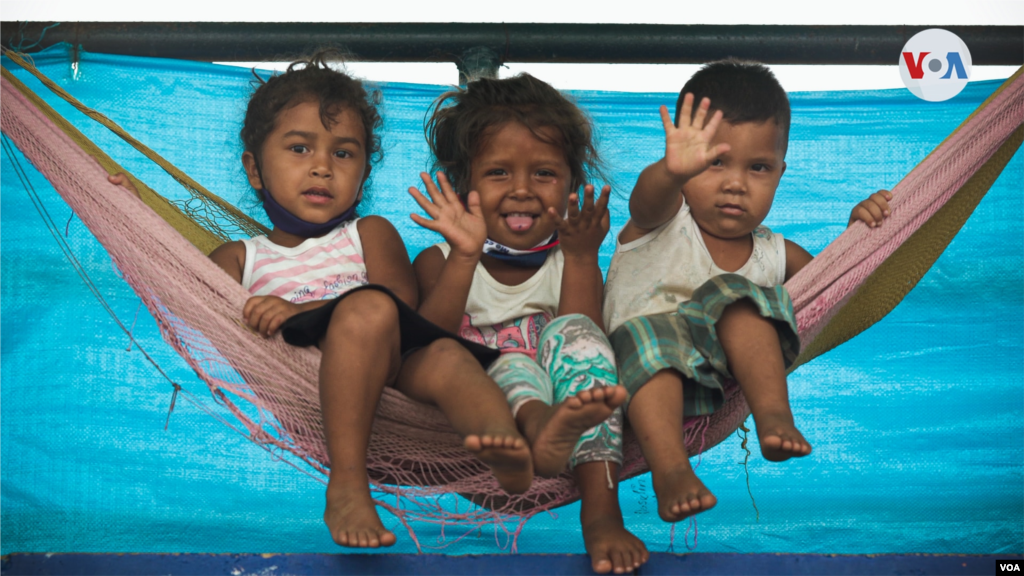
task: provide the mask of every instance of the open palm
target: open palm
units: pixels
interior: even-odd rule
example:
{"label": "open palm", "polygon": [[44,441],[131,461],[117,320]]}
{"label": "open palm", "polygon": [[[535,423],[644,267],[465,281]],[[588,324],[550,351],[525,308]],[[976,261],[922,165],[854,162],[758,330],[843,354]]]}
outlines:
{"label": "open palm", "polygon": [[691,178],[706,170],[716,158],[730,149],[729,145],[724,143],[716,145],[711,144],[722,118],[722,112],[717,110],[705,126],[705,121],[711,100],[704,98],[697,110],[696,114],[692,114],[693,94],[687,93],[679,114],[680,126],[676,127],[672,121],[666,106],[661,106],[660,111],[666,135],[666,149],[665,160],[668,171],[674,175]]}
{"label": "open palm", "polygon": [[479,195],[475,192],[469,192],[465,208],[443,173],[438,173],[437,178],[440,188],[433,182],[428,173],[421,173],[421,178],[426,186],[429,199],[422,194],[416,187],[410,187],[409,192],[430,218],[426,218],[418,214],[411,214],[412,220],[423,227],[441,234],[456,253],[469,257],[479,257],[487,236],[486,226],[480,206]]}

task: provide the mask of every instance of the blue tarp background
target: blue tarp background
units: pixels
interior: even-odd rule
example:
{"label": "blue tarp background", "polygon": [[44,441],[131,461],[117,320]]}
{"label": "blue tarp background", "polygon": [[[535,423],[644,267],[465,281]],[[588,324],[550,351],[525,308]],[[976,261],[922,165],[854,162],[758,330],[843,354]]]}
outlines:
{"label": "blue tarp background", "polygon": [[[789,380],[796,420],[816,450],[810,458],[781,464],[764,462],[753,439],[749,482],[761,514],[758,522],[747,492],[739,438],[733,437],[703,456],[698,472],[719,498],[718,507],[698,517],[700,552],[883,553],[1022,553],[1024,543],[1024,157],[1018,153],[959,235],[919,285],[892,314],[851,342],[798,370]],[[322,523],[323,485],[262,450],[188,403],[179,401],[164,431],[172,386],[135,350],[67,263],[4,155],[0,199],[0,359],[0,552],[338,552]],[[786,172],[766,224],[816,254],[842,231],[852,206],[876,189],[892,187],[1000,84],[979,81],[945,104],[920,101],[905,90],[792,94],[793,122]],[[81,53],[74,64],[66,45],[33,55],[40,69],[90,107],[95,107],[213,191],[258,216],[241,168],[238,132],[250,87],[250,71],[209,64]],[[382,84],[385,160],[373,170],[371,211],[385,215],[399,227],[412,256],[437,239],[407,218],[416,207],[405,191],[428,164],[422,126],[426,107],[445,87],[391,83]],[[658,158],[664,143],[657,107],[674,103],[676,94],[573,93],[596,122],[600,146],[618,195],[612,206],[614,234],[627,219],[626,199],[639,169]],[[98,287],[123,323],[132,324],[139,303],[91,235],[39,174],[29,167],[32,184]],[[176,183],[112,134],[57,99],[6,58],[2,63],[130,170],[169,197],[184,197]],[[576,504],[530,520],[518,543],[520,552],[583,553]],[[658,518],[648,476],[623,483],[620,492],[626,524],[656,552],[668,548],[670,527]],[[210,399],[205,387],[161,340],[151,317],[141,309],[134,335],[172,378],[197,396]],[[443,549],[450,554],[497,552],[509,541],[485,529]],[[417,535],[428,548],[452,541],[461,532],[417,525]],[[398,521],[384,512],[383,521],[400,536],[390,553],[416,551]],[[677,529],[676,550],[681,552],[685,522]],[[611,234],[602,252],[605,267],[612,248]]]}

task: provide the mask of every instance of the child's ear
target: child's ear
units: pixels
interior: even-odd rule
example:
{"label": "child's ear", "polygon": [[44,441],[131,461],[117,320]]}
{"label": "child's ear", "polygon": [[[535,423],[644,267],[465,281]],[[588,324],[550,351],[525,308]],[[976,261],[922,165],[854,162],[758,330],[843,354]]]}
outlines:
{"label": "child's ear", "polygon": [[243,153],[242,160],[245,171],[249,182],[252,187],[257,190],[261,190],[264,188],[255,157],[251,152],[247,151]]}

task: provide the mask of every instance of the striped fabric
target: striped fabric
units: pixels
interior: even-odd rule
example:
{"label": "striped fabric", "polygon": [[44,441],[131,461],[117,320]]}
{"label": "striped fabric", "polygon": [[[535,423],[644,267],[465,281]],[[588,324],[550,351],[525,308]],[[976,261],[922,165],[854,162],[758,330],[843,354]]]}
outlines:
{"label": "striped fabric", "polygon": [[674,369],[684,375],[684,417],[712,414],[724,401],[723,385],[731,377],[725,355],[717,336],[715,325],[728,305],[748,297],[757,307],[762,316],[773,320],[779,335],[785,366],[790,366],[799,354],[800,345],[792,302],[784,286],[762,287],[737,274],[726,274],[713,277],[695,291],[691,300],[681,303],[676,312],[636,317],[625,322],[609,337],[616,354],[620,384],[626,387],[630,398],[658,372],[665,369]]}
{"label": "striped fabric", "polygon": [[308,239],[298,246],[290,248],[271,243],[265,235],[245,240],[246,256],[242,284],[251,294],[276,296],[294,303],[299,303],[334,298],[354,288],[368,283],[360,238],[357,229],[358,218],[341,225],[333,231],[321,237]]}

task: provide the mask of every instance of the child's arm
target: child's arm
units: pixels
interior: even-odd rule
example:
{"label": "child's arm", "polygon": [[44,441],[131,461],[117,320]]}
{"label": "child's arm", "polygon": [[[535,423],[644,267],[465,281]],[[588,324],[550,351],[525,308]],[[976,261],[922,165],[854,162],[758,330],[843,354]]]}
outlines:
{"label": "child's arm", "polygon": [[379,216],[369,216],[361,218],[356,224],[362,241],[364,259],[369,283],[383,286],[389,289],[400,299],[414,309],[418,304],[418,289],[413,271],[405,245],[398,232],[389,221]]}
{"label": "child's arm", "polygon": [[[893,196],[888,190],[879,190],[853,208],[847,227],[852,226],[855,222],[862,221],[871,228],[877,227],[892,213],[888,202],[892,200]],[[786,271],[785,280],[787,281],[809,263],[814,257],[801,247],[786,239]]]}
{"label": "child's arm", "polygon": [[787,239],[785,242],[785,254],[786,258],[785,275],[785,281],[787,281],[815,258],[800,246]]}
{"label": "child's arm", "polygon": [[[415,280],[404,244],[394,227],[385,219],[378,216],[369,216],[360,219],[357,224],[363,247],[363,255],[368,282],[386,287],[411,307],[416,307],[418,296]],[[286,320],[297,314],[326,305],[331,299],[313,301],[296,304],[275,296],[255,296],[248,299],[243,309],[243,318],[250,327],[266,337],[274,334]],[[232,274],[214,255],[238,241],[223,245],[211,254],[211,258]],[[240,263],[244,264],[244,246],[242,246]]]}
{"label": "child's arm", "polygon": [[691,122],[693,94],[686,94],[679,114],[681,125],[678,129],[672,121],[667,108],[663,105],[660,110],[666,137],[665,157],[642,171],[630,197],[630,220],[624,232],[622,240],[627,241],[640,237],[671,219],[678,211],[683,201],[681,190],[686,181],[702,172],[720,155],[728,151],[731,147],[726,143],[710,146],[722,118],[722,112],[718,111],[704,124],[711,100],[704,98]]}
{"label": "child's arm", "polygon": [[480,259],[487,232],[480,206],[478,194],[474,191],[469,193],[465,209],[443,173],[437,174],[440,190],[425,172],[420,175],[426,186],[429,200],[415,187],[408,189],[411,195],[431,218],[426,218],[414,213],[410,216],[417,224],[442,235],[452,248],[446,260],[438,247],[432,247],[425,250],[416,258],[414,266],[422,297],[419,311],[422,316],[444,329],[457,333],[462,322],[476,266]]}
{"label": "child's arm", "polygon": [[585,315],[603,329],[602,315],[603,277],[598,262],[598,254],[601,243],[609,231],[610,223],[607,207],[610,195],[610,186],[605,185],[595,204],[593,185],[586,185],[584,189],[584,200],[582,210],[579,206],[578,196],[574,193],[569,196],[568,216],[565,220],[551,207],[549,212],[557,222],[561,250],[564,256],[564,265],[558,311],[559,316],[576,313]]}

